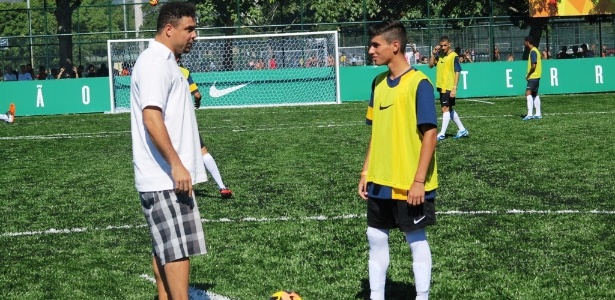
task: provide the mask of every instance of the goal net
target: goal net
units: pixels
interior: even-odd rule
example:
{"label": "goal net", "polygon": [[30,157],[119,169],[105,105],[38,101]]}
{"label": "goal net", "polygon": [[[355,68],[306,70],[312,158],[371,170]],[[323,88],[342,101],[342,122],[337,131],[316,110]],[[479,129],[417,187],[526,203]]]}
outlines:
{"label": "goal net", "polygon": [[[189,70],[203,97],[200,107],[239,107],[262,106],[304,105],[340,103],[338,48],[337,31],[256,35],[197,37],[190,53],[182,55],[181,65]],[[130,107],[130,71],[140,53],[149,46],[149,39],[108,40],[108,61],[110,68],[110,84],[112,112],[128,111]]]}

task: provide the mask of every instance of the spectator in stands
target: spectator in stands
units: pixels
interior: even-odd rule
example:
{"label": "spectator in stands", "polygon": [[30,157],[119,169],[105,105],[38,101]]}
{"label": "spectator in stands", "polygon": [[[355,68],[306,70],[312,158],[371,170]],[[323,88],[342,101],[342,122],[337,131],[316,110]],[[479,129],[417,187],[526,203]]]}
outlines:
{"label": "spectator in stands", "polygon": [[27,64],[26,65],[26,71],[30,74],[33,79],[35,79],[35,76],[34,71],[32,66],[33,65],[29,63]]}
{"label": "spectator in stands", "polygon": [[265,65],[263,59],[258,59],[255,65],[255,69],[257,70],[261,70],[265,68]]}
{"label": "spectator in stands", "polygon": [[584,44],[581,45],[582,53],[582,57],[587,58],[593,58],[595,56],[595,52],[589,49],[588,50],[588,45],[584,43]]}
{"label": "spectator in stands", "polygon": [[5,72],[3,77],[4,81],[17,81],[17,76],[14,71],[12,66],[8,65],[7,65],[5,69]]}
{"label": "spectator in stands", "polygon": [[329,55],[327,59],[327,66],[329,66],[330,67],[335,66],[335,61],[332,55]]}
{"label": "spectator in stands", "polygon": [[493,61],[499,61],[500,59],[500,51],[498,47],[496,46],[494,46],[494,52],[493,50],[494,54],[493,52],[494,57]]}
{"label": "spectator in stands", "polygon": [[602,57],[606,57],[607,50],[607,46],[606,45],[602,45],[602,50],[601,55]]}
{"label": "spectator in stands", "polygon": [[269,59],[269,69],[277,69],[277,63],[275,55],[271,55],[273,56]]}
{"label": "spectator in stands", "polygon": [[423,64],[428,64],[429,62],[427,56],[422,56],[420,60],[420,63]]}
{"label": "spectator in stands", "polygon": [[350,59],[352,60],[350,61],[352,66],[356,66],[357,64],[357,60],[358,62],[356,55],[352,55],[354,56]]}
{"label": "spectator in stands", "polygon": [[109,70],[106,65],[107,64],[102,63],[100,66],[100,67],[96,72],[97,77],[108,77],[109,75]]}
{"label": "spectator in stands", "polygon": [[306,62],[305,65],[307,67],[318,67],[318,61],[315,56],[311,56]]}
{"label": "spectator in stands", "polygon": [[514,57],[512,53],[510,53],[509,52],[507,61],[514,61]]}
{"label": "spectator in stands", "polygon": [[473,61],[473,56],[469,50],[466,50],[464,56],[464,62],[467,63],[472,63]]}
{"label": "spectator in stands", "polygon": [[78,76],[75,77],[77,78],[84,78],[84,73],[85,67],[83,65],[79,65],[77,68],[77,72],[76,70]]}
{"label": "spectator in stands", "polygon": [[96,68],[93,64],[89,64],[85,72],[84,77],[88,77],[88,78],[92,77],[96,77]]}
{"label": "spectator in stands", "polygon": [[39,71],[37,75],[36,73],[35,79],[38,80],[46,80],[48,76],[45,66],[41,65],[40,67],[39,65]]}
{"label": "spectator in stands", "polygon": [[48,74],[47,76],[47,80],[53,80],[58,79],[59,75],[59,72],[57,68],[52,68]]}
{"label": "spectator in stands", "polygon": [[21,81],[29,81],[33,80],[33,78],[31,74],[27,71],[26,65],[20,65],[20,70],[18,76],[18,80]]}
{"label": "spectator in stands", "polygon": [[340,65],[345,66],[346,64],[347,56],[345,54],[341,54],[339,59],[340,63]]}
{"label": "spectator in stands", "polygon": [[570,48],[572,48],[573,54],[572,53],[573,58],[581,58],[583,57],[583,53],[580,51],[579,50],[579,46],[575,45],[574,45]]}
{"label": "spectator in stands", "polygon": [[560,51],[556,56],[556,59],[568,59],[573,58],[572,56],[567,53],[568,49],[567,46],[561,46]]}
{"label": "spectator in stands", "polygon": [[551,57],[552,57],[549,49],[545,48],[541,51],[541,58],[544,59],[551,59]]}

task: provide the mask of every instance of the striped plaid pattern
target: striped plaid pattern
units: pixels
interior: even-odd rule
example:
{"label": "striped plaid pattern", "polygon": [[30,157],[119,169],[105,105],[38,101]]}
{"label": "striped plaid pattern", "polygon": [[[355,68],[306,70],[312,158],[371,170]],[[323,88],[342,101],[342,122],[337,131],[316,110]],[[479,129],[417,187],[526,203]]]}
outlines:
{"label": "striped plaid pattern", "polygon": [[183,258],[206,253],[205,239],[200,215],[196,201],[194,201],[194,208],[190,208],[189,198],[185,195],[177,194],[172,190],[166,190],[155,192],[140,192],[140,197],[142,209],[149,227],[152,239],[153,254],[159,259],[162,265]]}

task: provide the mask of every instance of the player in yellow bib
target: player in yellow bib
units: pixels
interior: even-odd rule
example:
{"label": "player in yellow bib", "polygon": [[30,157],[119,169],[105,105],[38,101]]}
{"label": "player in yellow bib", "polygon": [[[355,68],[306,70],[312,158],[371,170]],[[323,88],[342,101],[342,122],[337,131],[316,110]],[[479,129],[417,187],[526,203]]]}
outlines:
{"label": "player in yellow bib", "polygon": [[[526,93],[527,107],[528,113],[522,120],[542,119],[541,108],[541,101],[538,92],[542,69],[541,54],[539,50],[535,47],[533,39],[530,35],[524,38],[524,46],[530,50],[527,65],[527,73],[526,78],[527,82]],[[532,112],[535,107],[535,114]]]}
{"label": "player in yellow bib", "polygon": [[[233,197],[233,192],[228,188],[224,184],[219,170],[217,165],[215,161],[204,144],[202,137],[199,135],[201,148],[202,158],[206,169],[211,175],[218,186],[221,198],[227,199]],[[194,98],[195,109],[197,109],[200,107],[202,96],[199,90],[197,85],[191,76],[190,71],[182,66],[179,67],[184,77],[188,82],[190,91]],[[181,55],[180,57],[177,57],[177,62],[179,66],[180,63]]]}
{"label": "player in yellow bib", "polygon": [[442,36],[439,41],[439,45],[435,47],[430,58],[429,65],[430,68],[436,67],[436,87],[440,95],[440,101],[442,113],[442,124],[441,129],[437,137],[438,142],[445,139],[448,125],[451,119],[454,121],[458,128],[458,131],[454,138],[468,137],[469,133],[462,123],[457,112],[454,109],[460,72],[462,71],[457,53],[451,49],[451,45],[448,36]]}
{"label": "player in yellow bib", "polygon": [[413,270],[417,295],[415,299],[426,300],[429,294],[432,262],[430,250],[426,235],[426,226],[435,224],[435,200],[438,183],[435,154],[437,130],[437,121],[433,85],[423,73],[411,67],[404,57],[407,35],[404,25],[398,21],[388,20],[370,27],[369,53],[375,65],[386,65],[389,69],[375,78],[372,85],[372,93],[366,116],[366,123],[371,126],[372,132],[358,186],[359,197],[367,201],[367,236],[369,244],[369,259],[368,263],[370,294],[370,300],[384,300],[386,275],[389,264],[389,232],[396,227],[402,231],[411,250],[413,259]]}

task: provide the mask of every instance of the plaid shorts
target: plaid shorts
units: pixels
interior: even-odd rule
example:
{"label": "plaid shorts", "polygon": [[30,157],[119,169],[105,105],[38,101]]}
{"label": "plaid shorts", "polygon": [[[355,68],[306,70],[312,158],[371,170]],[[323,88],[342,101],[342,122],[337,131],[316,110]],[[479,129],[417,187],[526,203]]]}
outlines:
{"label": "plaid shorts", "polygon": [[142,209],[150,230],[152,241],[153,254],[159,259],[162,265],[180,259],[200,254],[206,254],[205,239],[200,214],[195,200],[192,210],[187,203],[188,198],[187,195],[177,194],[172,190],[166,190],[155,192],[139,192]]}

